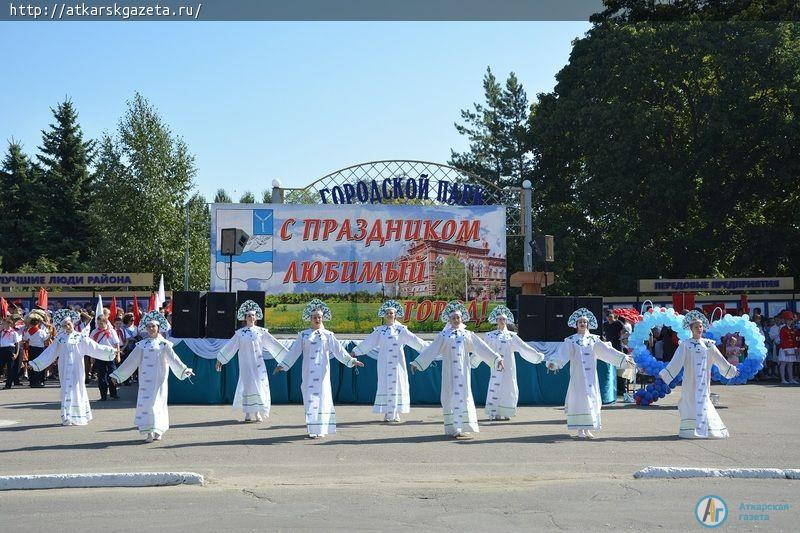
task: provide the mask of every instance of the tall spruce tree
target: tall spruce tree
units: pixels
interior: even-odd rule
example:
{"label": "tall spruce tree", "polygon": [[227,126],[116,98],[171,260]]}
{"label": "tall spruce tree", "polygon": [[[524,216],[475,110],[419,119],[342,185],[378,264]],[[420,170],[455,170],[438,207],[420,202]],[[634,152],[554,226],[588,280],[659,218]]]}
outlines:
{"label": "tall spruce tree", "polygon": [[232,199],[228,193],[223,189],[221,188],[217,190],[214,199],[214,203],[233,203]]}
{"label": "tall spruce tree", "polygon": [[22,145],[13,139],[8,146],[8,150],[2,162],[0,173],[0,217],[3,223],[3,228],[0,232],[0,251],[2,271],[18,271],[24,264],[33,264],[42,252],[46,239],[44,211],[38,203],[43,187],[41,173],[24,152]]}
{"label": "tall spruce tree", "polygon": [[65,271],[82,271],[88,266],[89,252],[93,238],[92,229],[88,221],[88,208],[91,204],[92,188],[90,168],[93,157],[95,142],[91,140],[84,140],[77,113],[71,101],[67,99],[52,110],[55,121],[42,134],[42,144],[39,148],[40,153],[37,157],[46,186],[42,188],[39,205],[44,217],[44,233],[41,250],[42,254],[52,259]]}

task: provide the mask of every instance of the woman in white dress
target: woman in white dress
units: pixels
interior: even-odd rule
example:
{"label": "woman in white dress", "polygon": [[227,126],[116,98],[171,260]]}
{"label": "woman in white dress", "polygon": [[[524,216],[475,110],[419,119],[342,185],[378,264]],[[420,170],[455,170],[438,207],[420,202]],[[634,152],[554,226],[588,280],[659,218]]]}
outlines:
{"label": "woman in white dress", "polygon": [[222,365],[227,363],[238,353],[239,376],[233,404],[233,408],[241,408],[245,415],[244,422],[250,422],[254,420],[260,422],[269,415],[271,403],[268,375],[263,355],[264,350],[270,352],[276,359],[282,353],[288,351],[266,329],[255,325],[255,321],[263,318],[263,311],[257,303],[247,299],[240,307],[237,313],[237,319],[245,322],[245,327],[238,329],[230,341],[224,345],[217,357],[216,370],[221,371]]}
{"label": "woman in white dress", "polygon": [[485,412],[491,420],[507,420],[516,415],[519,395],[515,359],[515,351],[527,361],[534,364],[541,363],[544,359],[544,354],[531,347],[516,334],[508,329],[508,324],[514,324],[514,317],[512,311],[505,306],[499,305],[489,315],[488,322],[498,326],[495,330],[486,334],[485,339],[488,346],[503,357],[505,368],[502,372],[492,367],[486,399]]}
{"label": "woman in white dress", "polygon": [[348,367],[363,367],[364,363],[349,355],[336,338],[333,332],[325,329],[324,322],[332,318],[330,310],[322,300],[314,299],[306,305],[302,315],[302,320],[311,322],[311,328],[301,331],[288,352],[284,352],[275,356],[278,365],[273,373],[288,371],[301,355],[303,355],[301,388],[303,397],[308,437],[314,439],[336,432],[335,412],[330,382],[330,357],[334,357]]}
{"label": "woman in white dress", "polygon": [[59,378],[61,389],[61,417],[62,425],[85,425],[93,418],[85,384],[84,354],[101,361],[111,361],[117,356],[117,350],[110,346],[101,345],[76,331],[73,325],[79,321],[79,316],[74,310],[62,309],[55,312],[52,319],[57,331],[56,338],[36,359],[29,361],[28,365],[33,371],[40,372],[58,359]]}
{"label": "woman in white dress", "polygon": [[724,438],[730,436],[728,431],[710,400],[710,385],[712,365],[716,365],[724,378],[733,378],[739,373],[737,368],[729,363],[716,347],[714,340],[702,338],[702,334],[709,325],[708,321],[704,315],[697,311],[691,311],[684,317],[683,327],[691,331],[692,339],[681,341],[672,359],[659,375],[664,382],[671,383],[683,369],[681,398],[678,405],[680,417],[679,438]]}
{"label": "woman in white dress", "polygon": [[411,364],[412,373],[425,370],[437,356],[442,355],[442,373],[441,396],[445,434],[458,439],[471,439],[473,433],[479,433],[478,421],[471,389],[471,369],[482,361],[501,372],[504,370],[503,356],[491,349],[477,334],[466,329],[464,323],[469,321],[470,317],[466,307],[458,301],[450,301],[443,311],[442,318],[447,324],[439,335],[419,355]]}
{"label": "woman in white dress", "polygon": [[629,368],[635,365],[630,356],[616,350],[602,341],[599,336],[590,334],[589,329],[598,329],[597,320],[593,313],[585,308],[579,308],[568,318],[568,326],[576,328],[577,333],[565,339],[554,359],[547,362],[549,370],[558,370],[570,363],[570,379],[565,402],[568,429],[577,430],[577,437],[593,439],[594,435],[591,430],[601,430],[601,399],[595,362],[599,359],[617,367]]}
{"label": "woman in white dress", "polygon": [[384,421],[392,423],[401,423],[400,413],[410,413],[410,389],[403,346],[408,346],[420,353],[427,343],[415,335],[404,325],[396,320],[404,317],[404,312],[400,303],[394,300],[390,300],[382,304],[377,316],[385,319],[386,324],[377,327],[360,343],[353,349],[353,356],[365,355],[372,350],[377,350],[377,366],[378,385],[372,412],[385,414]]}
{"label": "woman in white dress", "polygon": [[173,350],[173,344],[162,337],[159,331],[167,331],[169,326],[164,316],[159,311],[151,311],[143,316],[139,326],[140,332],[147,334],[147,338],[138,342],[128,357],[110,376],[117,384],[123,382],[130,377],[135,370],[139,368],[139,385],[134,423],[147,442],[158,441],[169,428],[169,419],[167,402],[168,396],[168,380],[170,369],[180,381],[194,375],[193,371],[184,364]]}

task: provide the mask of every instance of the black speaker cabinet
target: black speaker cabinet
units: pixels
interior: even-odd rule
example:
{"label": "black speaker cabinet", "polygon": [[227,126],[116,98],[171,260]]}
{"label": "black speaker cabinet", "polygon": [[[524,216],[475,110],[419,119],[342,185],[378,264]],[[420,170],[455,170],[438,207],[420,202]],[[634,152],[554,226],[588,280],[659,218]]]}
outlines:
{"label": "black speaker cabinet", "polygon": [[546,341],[561,341],[568,336],[574,333],[574,329],[569,327],[567,324],[568,319],[574,310],[574,298],[570,296],[549,297],[549,295],[546,300],[546,313],[547,319],[546,324]]}
{"label": "black speaker cabinet", "polygon": [[[257,303],[261,308],[263,313],[265,298],[265,291],[237,291],[237,296],[236,307],[237,311],[244,301],[251,300]],[[264,318],[256,321],[256,325],[264,327]]]}
{"label": "black speaker cabinet", "polygon": [[517,300],[517,318],[518,334],[521,339],[525,341],[544,341],[546,338],[546,296],[542,295],[518,295]]}
{"label": "black speaker cabinet", "polygon": [[249,239],[249,235],[243,230],[239,228],[225,228],[221,230],[221,236],[220,253],[223,255],[241,255],[245,246]]}
{"label": "black speaker cabinet", "polygon": [[598,326],[597,330],[589,330],[593,333],[600,335],[602,335],[603,316],[603,301],[602,297],[596,297],[585,296],[581,297],[575,297],[574,311],[581,307],[586,308],[592,312],[595,316],[597,318]]}
{"label": "black speaker cabinet", "polygon": [[236,294],[225,292],[209,292],[206,296],[206,337],[223,339],[232,337],[236,329]]}
{"label": "black speaker cabinet", "polygon": [[206,301],[205,294],[197,291],[173,291],[172,336],[179,338],[201,338],[205,337],[205,327]]}

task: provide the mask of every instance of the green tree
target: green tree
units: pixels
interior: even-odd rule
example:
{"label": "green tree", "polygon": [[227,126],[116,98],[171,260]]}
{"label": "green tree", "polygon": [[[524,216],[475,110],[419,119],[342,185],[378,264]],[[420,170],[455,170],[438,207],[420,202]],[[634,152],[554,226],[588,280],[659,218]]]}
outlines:
{"label": "green tree", "polygon": [[245,191],[240,198],[239,203],[255,203],[255,195],[251,192],[249,191]]}
{"label": "green tree", "polygon": [[42,193],[43,185],[41,173],[24,152],[22,145],[18,142],[11,139],[0,170],[0,215],[4,226],[0,234],[0,253],[4,270],[12,272],[17,270],[24,264],[34,262],[44,248],[47,235],[45,231],[44,214],[38,202]]}
{"label": "green tree", "polygon": [[271,189],[264,189],[262,192],[262,203],[271,203],[272,201],[272,193]]}
{"label": "green tree", "polygon": [[450,164],[479,176],[484,179],[501,187],[514,186],[519,188],[531,171],[531,144],[527,124],[529,112],[529,106],[526,93],[513,72],[508,76],[504,88],[497,80],[489,67],[483,79],[485,104],[474,103],[472,110],[461,110],[461,118],[464,124],[454,124],[458,133],[467,137],[470,143],[469,151],[462,153],[451,151]]}
{"label": "green tree", "polygon": [[540,95],[529,120],[537,166],[534,173],[535,224],[542,232],[556,235],[556,292],[608,294],[635,293],[638,278],[773,275],[797,275],[800,270],[800,195],[795,181],[800,172],[800,131],[795,125],[800,107],[800,28],[797,24],[725,23],[619,23],[604,21],[574,43],[569,62],[558,74],[554,92]]}
{"label": "green tree", "polygon": [[194,159],[184,141],[172,133],[155,108],[141,95],[136,92],[119,124],[116,137],[104,135],[101,141],[96,175],[97,189],[92,215],[99,235],[93,258],[97,265],[108,270],[128,270],[155,273],[155,280],[163,272],[167,288],[182,287],[186,244],[186,203],[190,200],[190,267],[193,282],[204,279],[203,287],[208,283],[208,245],[199,245],[199,237],[207,220],[204,211],[205,202],[191,194],[196,169]]}
{"label": "green tree", "polygon": [[434,281],[436,296],[448,299],[465,299],[467,289],[472,283],[472,277],[463,264],[457,257],[452,255],[447,257],[443,263],[435,268]]}
{"label": "green tree", "polygon": [[787,20],[797,21],[800,17],[800,5],[794,0],[675,0],[669,2],[659,2],[652,0],[603,0],[605,9],[589,19],[593,22],[600,23],[609,21],[624,22],[726,21],[780,21]]}
{"label": "green tree", "polygon": [[192,196],[188,201],[189,217],[188,235],[189,263],[189,287],[193,290],[208,290],[210,283],[210,265],[209,261],[210,255],[210,209],[203,196],[198,193]]}
{"label": "green tree", "polygon": [[[508,77],[503,86],[497,79],[488,67],[483,82],[485,103],[473,103],[473,110],[461,110],[462,124],[455,124],[457,131],[469,139],[469,150],[463,153],[451,152],[451,165],[472,173],[501,188],[520,187],[525,179],[530,179],[533,166],[532,140],[530,136],[529,119],[530,107],[525,90],[513,72]],[[508,238],[506,252],[508,276],[523,269],[523,238]],[[520,212],[519,199],[512,195],[499,195],[491,187],[487,189],[489,203],[504,202],[511,213]]]}
{"label": "green tree", "polygon": [[94,141],[84,139],[78,120],[78,115],[71,101],[67,99],[51,110],[56,121],[43,133],[41,153],[37,156],[46,186],[42,188],[38,204],[43,213],[45,234],[41,244],[43,254],[56,260],[64,271],[80,271],[86,268],[90,248],[89,243],[93,242],[92,228],[87,222],[93,187],[90,170],[95,145]]}
{"label": "green tree", "polygon": [[217,190],[214,199],[214,203],[233,203],[232,199],[228,193],[223,189],[221,188]]}

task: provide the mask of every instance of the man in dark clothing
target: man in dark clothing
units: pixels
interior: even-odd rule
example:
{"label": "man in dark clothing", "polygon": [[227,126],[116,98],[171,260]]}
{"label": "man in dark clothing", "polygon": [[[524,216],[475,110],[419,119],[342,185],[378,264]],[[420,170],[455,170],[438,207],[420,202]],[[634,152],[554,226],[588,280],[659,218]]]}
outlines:
{"label": "man in dark clothing", "polygon": [[618,319],[616,315],[613,312],[608,315],[608,320],[603,328],[603,335],[606,341],[611,342],[613,348],[619,351],[622,349],[620,339],[622,330],[624,326]]}

